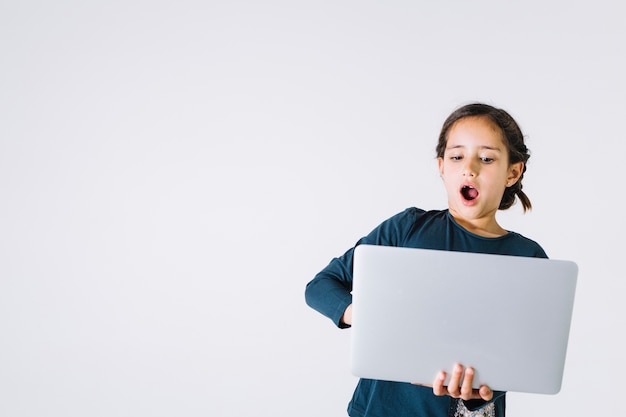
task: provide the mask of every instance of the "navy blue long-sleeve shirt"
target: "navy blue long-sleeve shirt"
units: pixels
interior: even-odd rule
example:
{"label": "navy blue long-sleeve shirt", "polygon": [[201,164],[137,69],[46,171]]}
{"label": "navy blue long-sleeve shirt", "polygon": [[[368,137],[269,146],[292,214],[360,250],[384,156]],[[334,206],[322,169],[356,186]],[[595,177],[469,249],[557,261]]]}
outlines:
{"label": "navy blue long-sleeve shirt", "polygon": [[[427,211],[416,208],[410,208],[386,220],[366,236],[360,239],[355,246],[361,244],[367,244],[496,254],[547,258],[546,253],[537,243],[515,232],[510,232],[497,238],[487,238],[471,233],[459,225],[447,210]],[[494,392],[493,401],[472,400],[464,403],[446,396],[436,397],[430,388],[405,383],[360,379],[348,408],[349,415],[353,417],[381,417],[385,416],[403,417],[413,416],[444,417],[460,415],[468,410],[480,409],[481,415],[503,417],[505,410],[505,396],[503,392]],[[341,256],[335,258],[307,284],[305,295],[307,304],[329,318],[339,327],[348,327],[340,321],[347,306],[351,304],[353,254],[354,248],[351,248]]]}

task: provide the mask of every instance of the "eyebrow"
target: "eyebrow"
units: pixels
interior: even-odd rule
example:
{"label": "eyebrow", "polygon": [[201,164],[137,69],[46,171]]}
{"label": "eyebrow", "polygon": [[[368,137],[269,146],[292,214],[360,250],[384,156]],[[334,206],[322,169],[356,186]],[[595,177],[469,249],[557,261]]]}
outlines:
{"label": "eyebrow", "polygon": [[[477,147],[481,150],[490,150],[500,152],[502,152],[502,149],[499,147],[493,147],[484,145]],[[457,146],[446,147],[446,150],[449,150],[462,148],[466,148],[466,146],[462,145],[455,145]]]}

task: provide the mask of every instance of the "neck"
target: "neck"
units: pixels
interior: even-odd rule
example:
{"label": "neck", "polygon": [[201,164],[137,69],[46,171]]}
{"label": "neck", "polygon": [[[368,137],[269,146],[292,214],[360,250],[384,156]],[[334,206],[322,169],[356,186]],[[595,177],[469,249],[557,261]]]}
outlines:
{"label": "neck", "polygon": [[458,213],[451,209],[450,213],[455,221],[462,227],[472,233],[484,237],[490,238],[499,237],[507,234],[508,232],[499,225],[496,220],[495,215],[472,219],[465,218]]}

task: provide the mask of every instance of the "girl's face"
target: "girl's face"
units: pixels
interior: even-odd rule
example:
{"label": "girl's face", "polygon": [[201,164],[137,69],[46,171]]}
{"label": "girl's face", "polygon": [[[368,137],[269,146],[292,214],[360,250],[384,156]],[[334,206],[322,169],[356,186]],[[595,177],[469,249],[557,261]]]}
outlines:
{"label": "girl's face", "polygon": [[513,185],[519,178],[523,170],[523,163],[509,164],[508,150],[503,140],[502,133],[498,126],[487,117],[473,116],[458,120],[449,130],[444,156],[438,159],[438,167],[447,192],[449,209],[455,219],[461,220],[461,224],[469,224],[498,234],[499,229],[495,217],[506,187]]}

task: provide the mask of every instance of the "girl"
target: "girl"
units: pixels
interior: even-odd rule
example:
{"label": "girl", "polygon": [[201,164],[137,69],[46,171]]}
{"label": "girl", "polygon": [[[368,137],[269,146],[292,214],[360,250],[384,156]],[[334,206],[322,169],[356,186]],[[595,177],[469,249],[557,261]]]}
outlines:
{"label": "girl", "polygon": [[[385,221],[356,243],[473,252],[548,258],[545,252],[536,242],[501,227],[496,220],[497,210],[505,210],[513,205],[517,196],[525,211],[532,208],[530,201],[522,189],[522,181],[529,155],[522,132],[513,118],[505,111],[485,104],[475,103],[458,108],[444,122],[436,149],[438,166],[448,197],[448,209],[427,211],[416,208],[409,208]],[[448,386],[444,386],[446,371],[441,371],[431,386],[364,379],[360,379],[348,408],[348,414],[353,417],[452,416],[505,416],[505,393],[491,390],[488,386],[472,389],[474,370],[457,363],[453,369]],[[352,322],[351,305],[353,247],[343,255],[334,259],[308,283],[305,293],[307,304],[329,318],[340,328],[349,328]],[[479,332],[488,331],[488,322],[470,324]]]}

